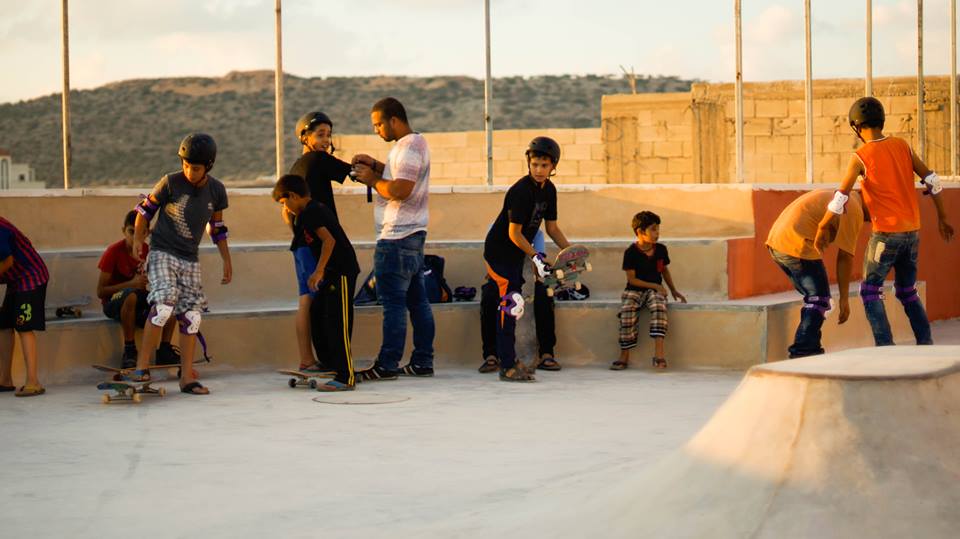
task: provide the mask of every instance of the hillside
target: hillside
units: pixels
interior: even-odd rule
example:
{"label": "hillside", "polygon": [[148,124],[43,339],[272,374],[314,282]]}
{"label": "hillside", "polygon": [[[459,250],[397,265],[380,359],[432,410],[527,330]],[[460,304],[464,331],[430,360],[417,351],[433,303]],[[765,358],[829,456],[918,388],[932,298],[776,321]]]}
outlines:
{"label": "hillside", "polygon": [[[73,164],[72,175],[74,186],[109,185],[149,185],[163,172],[178,167],[174,149],[182,136],[191,131],[206,131],[215,137],[221,147],[215,174],[226,181],[250,180],[274,171],[273,73],[268,71],[233,72],[221,78],[180,78],[121,81],[90,90],[71,92]],[[308,110],[322,109],[333,117],[337,133],[370,133],[369,108],[377,99],[391,94],[406,104],[413,128],[423,132],[482,130],[483,80],[466,77],[401,77],[303,78],[287,75],[284,89],[285,99],[286,161],[291,163],[299,149],[291,133],[297,117]],[[629,83],[619,76],[540,76],[499,78],[494,81],[494,124],[497,129],[552,127],[599,127],[601,95],[629,92]],[[38,178],[53,186],[62,184],[60,96],[56,94],[35,99],[0,105],[0,148],[10,149],[16,161],[31,163]],[[691,82],[667,76],[637,80],[639,92],[687,91]]]}

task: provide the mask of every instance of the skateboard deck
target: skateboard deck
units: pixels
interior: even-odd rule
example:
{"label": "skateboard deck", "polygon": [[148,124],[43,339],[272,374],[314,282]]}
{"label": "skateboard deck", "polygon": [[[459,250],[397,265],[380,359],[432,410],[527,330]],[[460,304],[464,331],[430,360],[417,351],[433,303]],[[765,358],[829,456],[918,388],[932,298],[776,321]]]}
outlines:
{"label": "skateboard deck", "polygon": [[579,290],[581,284],[579,278],[581,274],[593,270],[588,260],[590,251],[583,245],[571,245],[559,252],[556,258],[551,265],[551,269],[543,280],[547,295],[552,297],[557,288],[569,286]]}
{"label": "skateboard deck", "polygon": [[121,401],[131,401],[139,404],[142,400],[142,395],[156,395],[160,397],[165,397],[166,391],[164,387],[155,388],[151,386],[154,381],[140,382],[114,381],[101,382],[97,385],[97,389],[104,391],[113,391],[113,394],[102,394],[101,401],[105,404]]}
{"label": "skateboard deck", "polygon": [[279,369],[278,373],[287,375],[292,377],[288,381],[289,388],[295,388],[299,386],[307,386],[311,389],[316,389],[318,384],[318,379],[331,379],[335,376],[335,372],[329,371],[306,372],[294,370],[289,370]]}

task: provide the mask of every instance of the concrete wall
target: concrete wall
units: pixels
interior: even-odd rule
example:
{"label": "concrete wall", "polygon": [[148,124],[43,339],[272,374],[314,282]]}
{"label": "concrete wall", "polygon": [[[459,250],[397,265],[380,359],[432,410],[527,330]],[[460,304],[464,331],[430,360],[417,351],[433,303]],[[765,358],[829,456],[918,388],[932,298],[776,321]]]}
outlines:
{"label": "concrete wall", "polygon": [[[602,103],[602,127],[607,153],[608,183],[706,183],[735,181],[734,84],[694,84],[690,93],[624,95],[604,96]],[[746,182],[784,183],[802,183],[806,181],[804,88],[802,80],[744,84],[744,169]],[[813,122],[814,182],[837,183],[859,141],[848,126],[847,114],[854,100],[862,96],[862,79],[814,80]],[[926,82],[926,161],[931,168],[947,174],[949,165],[949,77],[927,77]],[[918,152],[916,80],[908,77],[875,79],[875,93],[884,104],[887,112],[886,133],[907,139]]]}
{"label": "concrete wall", "polygon": [[[562,146],[562,156],[554,181],[561,184],[579,184],[606,183],[605,152],[599,127],[576,129],[550,129],[496,130],[493,137],[494,184],[509,184],[527,173],[525,151],[530,140],[537,136],[545,135],[554,138]],[[449,132],[425,133],[431,152],[431,182],[436,185],[484,184],[487,174],[485,133],[481,131]],[[376,135],[334,135],[334,145],[337,149],[336,156],[347,161],[356,153],[367,153],[384,162],[391,146]]]}
{"label": "concrete wall", "polygon": [[[560,185],[558,221],[568,238],[631,238],[630,221],[635,213],[644,209],[657,212],[663,220],[662,235],[669,238],[751,236],[753,232],[751,185],[702,186],[591,186]],[[119,238],[123,215],[137,204],[139,189],[84,190],[0,193],[0,213],[23,230],[39,249],[103,246]],[[481,240],[501,208],[506,187],[437,187],[430,194],[430,240]],[[271,198],[267,189],[229,189],[230,207],[224,214],[233,242],[286,241],[291,233],[280,220],[279,207]],[[352,187],[336,194],[339,218],[352,241],[374,240],[372,206],[366,203],[364,190]]]}

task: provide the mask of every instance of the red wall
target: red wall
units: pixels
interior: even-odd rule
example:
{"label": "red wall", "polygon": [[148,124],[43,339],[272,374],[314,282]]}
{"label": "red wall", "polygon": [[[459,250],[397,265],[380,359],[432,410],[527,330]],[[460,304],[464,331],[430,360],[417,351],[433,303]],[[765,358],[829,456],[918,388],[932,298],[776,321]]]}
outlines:
{"label": "red wall", "polygon": [[[926,281],[926,309],[930,320],[948,319],[960,316],[960,189],[944,189],[942,194],[950,223],[958,234],[951,243],[943,242],[938,233],[936,211],[932,201],[918,190],[921,212],[921,242],[919,266],[919,280]],[[755,189],[752,194],[755,226],[755,238],[728,240],[728,290],[731,299],[791,290],[792,286],[779,268],[771,259],[764,244],[770,228],[782,210],[805,190],[773,190]],[[870,233],[870,226],[865,226],[859,241],[851,280],[861,279],[864,248]],[[831,246],[825,256],[825,262],[832,282],[835,282],[836,247]]]}

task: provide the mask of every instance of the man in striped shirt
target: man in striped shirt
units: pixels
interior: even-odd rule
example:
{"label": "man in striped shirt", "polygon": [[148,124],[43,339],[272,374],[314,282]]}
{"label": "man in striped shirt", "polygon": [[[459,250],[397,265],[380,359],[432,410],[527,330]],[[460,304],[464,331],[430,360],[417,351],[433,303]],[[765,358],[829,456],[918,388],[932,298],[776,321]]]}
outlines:
{"label": "man in striped shirt", "polygon": [[[39,382],[36,338],[34,331],[45,331],[45,297],[49,274],[44,262],[31,243],[12,223],[0,216],[0,284],[7,285],[0,313],[0,392],[16,391],[17,397],[41,395],[45,390]],[[26,384],[18,389],[14,387],[12,377],[12,364],[14,344],[14,330],[20,336],[22,353],[26,364]]]}

